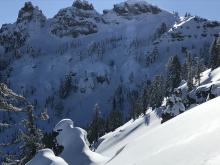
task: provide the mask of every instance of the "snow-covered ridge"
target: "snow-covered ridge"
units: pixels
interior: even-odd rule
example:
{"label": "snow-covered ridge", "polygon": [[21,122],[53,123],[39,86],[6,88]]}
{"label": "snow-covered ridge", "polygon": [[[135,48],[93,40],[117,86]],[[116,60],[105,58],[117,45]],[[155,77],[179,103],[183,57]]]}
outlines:
{"label": "snow-covered ridge", "polygon": [[101,23],[105,23],[104,22],[100,14],[96,11],[92,5],[85,1],[82,1],[78,0],[74,2],[72,6],[61,10],[55,15],[50,26],[50,31],[54,34],[61,37],[66,36],[78,37],[80,35],[86,35],[99,32],[98,31],[98,26],[97,24]]}
{"label": "snow-covered ridge", "polygon": [[[112,10],[120,16],[126,16],[139,15],[144,13],[148,13],[157,14],[162,11],[161,9],[148,3],[145,1],[140,1],[128,0],[128,1],[120,3],[121,4],[116,4]],[[104,14],[106,14],[111,11],[105,10],[104,9]]]}
{"label": "snow-covered ridge", "polygon": [[[107,164],[113,165],[122,164],[135,164],[140,165],[148,163],[150,164],[159,165],[162,163],[166,165],[186,165],[184,164],[193,165],[202,164],[207,165],[211,164],[213,165],[217,165],[219,158],[218,156],[220,152],[219,147],[220,147],[218,142],[220,129],[219,125],[219,121],[220,111],[218,110],[218,106],[220,102],[220,96],[199,106],[179,116],[164,124],[152,129],[151,131],[142,131],[142,136],[138,136],[128,143],[118,155],[111,161]],[[116,137],[112,137],[113,139]]]}
{"label": "snow-covered ridge", "polygon": [[92,4],[91,5],[88,1],[82,0],[84,1],[79,0],[75,0],[77,1],[74,1],[72,6],[78,9],[89,10],[94,10],[94,8]]}

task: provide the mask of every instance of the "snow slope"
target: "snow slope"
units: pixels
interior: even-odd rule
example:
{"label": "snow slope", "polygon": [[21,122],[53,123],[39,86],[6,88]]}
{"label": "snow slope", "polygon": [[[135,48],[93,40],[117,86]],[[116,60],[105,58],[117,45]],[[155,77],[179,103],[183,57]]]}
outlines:
{"label": "snow slope", "polygon": [[[219,163],[220,145],[219,141],[220,135],[220,110],[219,112],[220,97],[218,97],[186,112],[167,122],[154,128],[149,131],[147,126],[146,128],[141,130],[142,134],[135,136],[130,140],[122,147],[118,151],[107,164],[112,165],[125,164],[130,165],[128,164],[144,165],[142,164],[162,165],[160,164],[169,165],[218,165]],[[105,148],[105,143],[101,143],[99,147],[101,148]],[[111,138],[107,138],[113,141],[117,137],[112,136]],[[132,124],[127,123],[131,125],[126,127],[130,128]],[[105,154],[106,151],[102,153]]]}
{"label": "snow slope", "polygon": [[[116,165],[120,164],[133,165],[141,165],[145,164],[160,165],[219,165],[220,143],[219,144],[220,132],[220,112],[218,106],[220,103],[220,97],[216,98],[198,106],[174,118],[161,125],[154,112],[149,112],[146,116],[153,119],[149,127],[146,122],[147,121],[145,117],[141,117],[134,121],[130,121],[113,132],[107,134],[100,139],[100,144],[96,150],[99,154],[90,151],[87,147],[85,136],[85,132],[79,128],[74,128],[71,120],[65,119],[60,122],[55,128],[55,131],[59,132],[58,142],[64,145],[64,152],[60,155],[69,165],[80,164],[87,165],[91,164],[95,165],[99,164]],[[42,160],[42,157],[37,156],[30,162],[35,162],[36,159]],[[87,148],[82,150],[81,145],[83,141],[82,146]],[[56,165],[66,165],[62,162]],[[86,157],[94,161],[87,161]],[[102,155],[109,156],[103,159]],[[80,137],[80,141],[76,139]],[[45,165],[49,165],[48,161]],[[84,158],[79,155],[84,155]],[[58,158],[51,158],[55,160]]]}
{"label": "snow slope", "polygon": [[145,131],[149,131],[154,128],[160,125],[161,121],[158,113],[157,115],[154,111],[149,110],[149,112],[147,112],[145,116],[143,116],[136,120],[130,120],[129,122],[122,126],[118,128],[113,132],[111,132],[105,135],[99,139],[97,149],[96,147],[95,152],[101,153],[103,155],[110,157],[114,156],[120,149],[126,146],[129,141],[131,141],[137,137],[141,136]]}

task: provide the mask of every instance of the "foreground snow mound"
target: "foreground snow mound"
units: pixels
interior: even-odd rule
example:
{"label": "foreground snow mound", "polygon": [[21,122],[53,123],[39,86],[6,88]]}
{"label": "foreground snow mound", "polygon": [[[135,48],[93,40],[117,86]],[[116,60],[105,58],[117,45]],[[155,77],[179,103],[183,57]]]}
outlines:
{"label": "foreground snow mound", "polygon": [[67,164],[62,158],[58,157],[55,156],[52,150],[48,149],[44,149],[44,150],[39,151],[37,155],[30,161],[25,165],[67,165]]}
{"label": "foreground snow mound", "polygon": [[158,165],[203,165],[215,165],[219,164],[220,145],[219,141],[220,137],[220,110],[219,112],[220,96],[214,99],[196,107],[191,110],[184,113],[171,120],[160,126],[155,128],[148,132],[143,132],[142,136],[138,136],[121,149],[121,151],[107,163],[108,165],[129,164],[141,165],[145,164]]}
{"label": "foreground snow mound", "polygon": [[73,121],[69,119],[63,119],[56,125],[54,131],[59,132],[59,134],[57,138],[58,143],[64,147],[64,151],[60,155],[68,164],[73,165],[80,165],[99,164],[103,163],[108,159],[98,154],[91,151],[88,146],[87,143],[86,135],[87,135],[86,131],[73,125]]}

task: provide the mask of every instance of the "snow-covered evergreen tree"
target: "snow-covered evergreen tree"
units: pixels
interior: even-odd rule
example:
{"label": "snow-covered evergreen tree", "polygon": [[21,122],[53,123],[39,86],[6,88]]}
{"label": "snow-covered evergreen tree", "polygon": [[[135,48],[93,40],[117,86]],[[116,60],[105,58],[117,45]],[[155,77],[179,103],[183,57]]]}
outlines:
{"label": "snow-covered evergreen tree", "polygon": [[[5,144],[1,144],[0,148],[1,147],[5,147],[3,148],[9,147],[15,144],[17,144],[20,146],[19,153],[12,154],[10,153],[6,154],[3,158],[5,164],[24,164],[28,161],[36,154],[38,150],[42,149],[44,146],[42,141],[43,135],[42,131],[38,128],[37,127],[35,123],[37,118],[41,118],[43,120],[47,120],[49,116],[48,116],[46,112],[42,113],[39,117],[34,115],[33,109],[34,109],[32,105],[28,104],[28,103],[24,97],[15,93],[11,90],[4,84],[0,84],[0,110],[13,113],[24,113],[25,118],[21,121],[22,128],[20,133],[17,135],[15,139],[11,140],[12,139],[6,139],[9,141]],[[14,101],[21,102],[19,103],[24,106],[20,107],[19,107],[10,103],[12,103],[16,102]],[[6,125],[12,127],[14,126],[10,123],[2,123],[0,125],[5,127]]]}
{"label": "snow-covered evergreen tree", "polygon": [[182,101],[181,96],[181,91],[179,89],[175,89],[174,93],[169,97],[166,100],[166,107],[162,114],[162,121],[161,121],[162,123],[165,122],[170,119],[176,116],[185,111],[185,107]]}

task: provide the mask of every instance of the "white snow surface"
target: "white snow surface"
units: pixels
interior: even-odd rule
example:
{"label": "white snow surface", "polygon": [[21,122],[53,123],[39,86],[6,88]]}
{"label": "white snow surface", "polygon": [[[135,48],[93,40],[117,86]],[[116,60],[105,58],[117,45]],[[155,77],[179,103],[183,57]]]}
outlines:
{"label": "white snow surface", "polygon": [[62,158],[55,156],[52,150],[48,149],[44,149],[40,151],[39,151],[37,155],[30,161],[25,165],[68,165]]}
{"label": "white snow surface", "polygon": [[[91,164],[95,165],[99,164],[116,165],[122,164],[131,165],[141,165],[145,164],[158,165],[219,165],[220,143],[219,144],[220,132],[220,112],[218,107],[220,103],[220,97],[217,97],[186,112],[174,118],[163,124],[160,123],[155,112],[151,111],[148,112],[145,117],[141,117],[134,121],[130,121],[112,132],[100,138],[100,143],[96,151],[98,154],[89,150],[86,144],[86,132],[78,127],[74,128],[72,120],[65,119],[58,123],[54,130],[59,132],[58,142],[65,146],[64,152],[60,155],[68,164],[73,165],[78,164],[87,165]],[[152,122],[146,123],[146,116]],[[57,165],[63,165],[62,162]],[[87,161],[89,157],[91,161]],[[108,157],[100,156],[104,155]]]}
{"label": "white snow surface", "polygon": [[[145,164],[158,165],[206,165],[219,165],[220,143],[219,144],[220,133],[220,110],[219,112],[220,96],[214,99],[196,107],[190,110],[161,125],[151,128],[147,127],[140,128],[140,132],[137,130],[133,132],[131,131],[129,136],[133,137],[125,143],[125,145],[118,149],[116,153],[112,155],[112,159],[109,160],[108,165],[117,165],[121,164],[132,165],[141,165]],[[111,153],[114,147],[106,147],[105,139],[99,146],[97,150],[102,154]],[[108,141],[113,141],[118,138],[113,132],[103,137],[107,137]],[[130,122],[125,125],[125,130],[134,125]],[[101,151],[101,148],[105,148],[108,150]],[[117,145],[124,142],[122,141],[116,143]]]}

